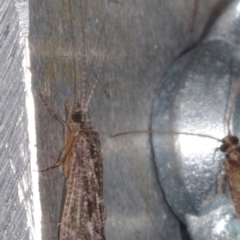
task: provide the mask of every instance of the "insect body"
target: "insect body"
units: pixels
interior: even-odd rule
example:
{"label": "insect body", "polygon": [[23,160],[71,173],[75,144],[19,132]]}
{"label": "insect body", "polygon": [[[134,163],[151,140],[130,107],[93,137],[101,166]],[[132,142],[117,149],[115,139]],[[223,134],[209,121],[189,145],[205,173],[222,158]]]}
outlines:
{"label": "insect body", "polygon": [[224,162],[224,163],[226,170],[227,177],[231,192],[232,198],[235,208],[237,214],[240,220],[240,151],[239,140],[237,137],[233,136],[227,136],[222,140],[223,144],[220,148],[221,151],[226,153],[226,158]]}
{"label": "insect body", "polygon": [[[88,111],[88,107],[101,72],[109,52],[113,37],[115,32],[115,28],[113,29],[106,53],[102,64],[95,80],[91,86],[90,94],[86,100],[85,92],[86,84],[91,85],[87,81],[87,76],[91,75],[87,69],[87,63],[85,37],[85,24],[91,23],[90,18],[86,10],[93,10],[88,1],[78,0],[80,1],[69,1],[69,6],[64,9],[68,10],[73,19],[71,24],[72,28],[72,54],[74,65],[75,98],[75,102],[68,102],[66,105],[68,116],[66,121],[61,118],[50,108],[41,95],[39,95],[44,105],[53,117],[54,117],[65,126],[65,148],[62,154],[61,159],[57,164],[42,171],[53,169],[61,165],[64,166],[65,177],[67,178],[66,189],[66,194],[62,216],[60,224],[60,240],[105,240],[104,225],[103,185],[103,161],[98,133],[93,129]],[[76,22],[74,16],[76,10],[78,11],[75,17],[78,16],[81,29],[79,35],[81,35],[81,44],[77,44],[75,35],[73,30],[73,26]],[[82,59],[82,84],[81,89],[78,77],[78,52],[82,45],[81,53]],[[102,1],[93,1],[92,4],[98,5]],[[119,14],[121,8],[119,8],[118,14],[116,20],[116,24],[118,21]],[[98,18],[93,22],[98,23]]]}
{"label": "insect body", "polygon": [[60,240],[71,239],[97,239],[101,240],[105,239],[104,232],[104,219],[103,192],[102,157],[98,133],[92,128],[89,114],[81,109],[75,109],[74,103],[70,102],[66,104],[68,111],[68,123],[66,126],[66,147],[62,157],[65,158],[65,176],[68,177],[67,184],[67,194],[65,198],[65,203],[61,223]]}
{"label": "insect body", "polygon": [[65,147],[60,162],[53,166],[42,171],[49,170],[64,164],[65,177],[68,178],[66,183],[67,193],[65,199],[64,209],[62,215],[60,231],[60,240],[105,240],[104,229],[104,216],[103,193],[103,162],[98,134],[91,125],[90,116],[84,107],[77,108],[73,102],[68,102],[66,106],[68,113],[68,118],[66,122],[54,113],[48,106],[41,96],[43,103],[52,115],[64,124],[66,133],[65,138]]}

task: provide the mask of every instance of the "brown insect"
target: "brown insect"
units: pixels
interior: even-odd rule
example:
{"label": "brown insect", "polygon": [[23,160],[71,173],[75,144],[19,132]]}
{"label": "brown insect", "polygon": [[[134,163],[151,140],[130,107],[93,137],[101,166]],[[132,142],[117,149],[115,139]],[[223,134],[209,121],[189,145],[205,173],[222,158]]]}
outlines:
{"label": "brown insect", "polygon": [[[64,165],[65,176],[67,179],[66,187],[67,191],[65,199],[64,207],[60,224],[60,240],[105,240],[104,225],[103,183],[103,160],[101,152],[101,148],[98,134],[91,125],[90,115],[88,112],[88,107],[99,77],[97,77],[86,101],[85,97],[86,67],[85,44],[85,39],[82,0],[79,1],[81,20],[81,31],[83,51],[83,89],[81,95],[78,84],[76,84],[76,101],[66,103],[66,107],[68,115],[66,121],[60,117],[50,108],[41,95],[40,96],[42,102],[52,116],[64,125],[65,129],[65,147],[60,160],[58,163],[44,170],[39,170],[42,172]],[[115,30],[113,33],[109,45],[111,45]],[[109,51],[109,46],[104,61]],[[120,9],[118,15],[120,15]]]}
{"label": "brown insect", "polygon": [[222,139],[217,138],[213,136],[205,134],[200,134],[183,132],[179,132],[173,131],[174,132],[164,131],[157,131],[153,130],[147,131],[139,131],[123,132],[112,136],[114,137],[128,134],[137,133],[149,133],[153,134],[155,133],[169,135],[181,135],[196,136],[208,138],[216,140],[222,143],[220,147],[221,152],[225,153],[225,157],[224,164],[225,166],[227,179],[229,184],[232,198],[238,218],[240,219],[240,148],[239,141],[238,137],[232,135],[230,128],[230,122],[235,102],[240,89],[240,78],[235,89],[228,116],[227,120],[227,124],[228,132],[227,136]]}
{"label": "brown insect", "polygon": [[235,91],[232,103],[227,121],[228,133],[228,134],[225,138],[221,140],[222,144],[220,148],[222,152],[226,153],[226,157],[224,163],[226,170],[227,177],[231,192],[233,202],[239,219],[240,219],[240,150],[239,141],[238,137],[232,135],[230,128],[230,119],[233,111],[233,107],[235,103],[240,87],[240,80],[239,80]]}
{"label": "brown insect", "polygon": [[67,123],[54,113],[48,106],[41,96],[41,100],[52,116],[64,124],[66,133],[65,138],[65,147],[60,162],[53,166],[42,171],[49,170],[64,164],[65,177],[68,178],[66,185],[67,191],[61,223],[60,234],[60,240],[71,239],[105,239],[104,230],[104,216],[103,193],[103,161],[98,133],[92,127],[89,113],[87,112],[86,105],[76,105],[72,102],[68,102],[66,106],[68,113]]}

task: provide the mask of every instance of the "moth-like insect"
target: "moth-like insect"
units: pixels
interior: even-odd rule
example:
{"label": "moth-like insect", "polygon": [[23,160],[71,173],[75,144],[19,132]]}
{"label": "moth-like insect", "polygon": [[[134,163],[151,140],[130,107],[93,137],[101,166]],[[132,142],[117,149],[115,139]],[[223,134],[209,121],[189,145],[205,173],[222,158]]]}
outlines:
{"label": "moth-like insect", "polygon": [[[79,6],[81,17],[81,38],[83,51],[82,55],[83,69],[83,89],[81,93],[78,84],[75,83],[76,89],[76,101],[66,103],[67,117],[66,121],[57,115],[48,105],[41,94],[40,97],[42,102],[51,115],[64,125],[65,129],[65,147],[60,160],[57,164],[41,171],[42,172],[64,165],[65,176],[67,179],[66,187],[67,193],[66,192],[64,207],[60,224],[60,233],[59,240],[105,240],[104,223],[103,185],[103,161],[99,137],[98,133],[94,129],[91,124],[90,116],[88,112],[88,107],[98,80],[102,68],[101,67],[95,81],[91,88],[91,91],[87,99],[85,99],[86,71],[85,37],[84,26],[83,9],[85,9],[85,4],[83,7],[83,1],[79,0]],[[110,48],[115,31],[114,28],[110,41],[104,60],[105,60]],[[121,7],[119,10],[116,22],[117,23]]]}
{"label": "moth-like insect", "polygon": [[67,123],[54,113],[48,106],[41,96],[43,103],[52,115],[62,123],[64,124],[66,133],[65,138],[65,147],[60,162],[44,171],[57,167],[64,164],[65,175],[68,179],[66,184],[67,192],[65,199],[64,209],[62,215],[60,234],[60,240],[81,239],[105,239],[104,230],[104,216],[103,193],[103,162],[99,138],[98,134],[91,125],[90,115],[87,111],[86,104],[85,106],[83,100],[80,105],[77,105],[72,102],[68,102],[66,106],[68,113]]}
{"label": "moth-like insect", "polygon": [[240,80],[239,80],[235,91],[230,110],[229,115],[227,120],[228,134],[223,140],[217,140],[222,142],[220,149],[220,150],[226,154],[225,161],[224,159],[224,164],[226,169],[226,173],[231,192],[232,198],[238,218],[240,219],[240,165],[240,153],[239,138],[235,136],[232,135],[230,128],[230,121],[233,110],[233,107],[235,103],[240,87]]}

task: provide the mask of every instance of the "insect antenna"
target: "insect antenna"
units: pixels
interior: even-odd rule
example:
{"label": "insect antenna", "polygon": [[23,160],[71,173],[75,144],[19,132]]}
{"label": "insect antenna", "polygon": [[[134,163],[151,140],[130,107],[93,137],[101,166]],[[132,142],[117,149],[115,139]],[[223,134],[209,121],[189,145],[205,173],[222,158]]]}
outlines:
{"label": "insect antenna", "polygon": [[77,106],[83,107],[84,109],[87,108],[83,105],[85,105],[85,96],[86,78],[87,75],[86,70],[86,52],[85,47],[86,49],[85,42],[85,33],[84,22],[83,13],[82,0],[80,0],[79,3],[80,12],[81,18],[81,37],[82,47],[83,55],[82,53],[83,69],[83,75],[82,92],[81,100],[80,97],[81,94],[79,84],[76,83],[76,96]]}
{"label": "insect antenna", "polygon": [[234,91],[234,93],[230,108],[228,117],[227,118],[226,123],[227,121],[227,126],[228,136],[229,136],[233,135],[231,133],[230,124],[231,118],[233,111],[236,100],[237,97],[240,89],[240,79],[239,79],[236,87]]}
{"label": "insect antenna", "polygon": [[102,63],[99,71],[96,78],[91,90],[91,91],[88,98],[85,107],[84,105],[85,110],[87,110],[92,96],[97,85],[101,74],[106,60],[108,55],[110,52],[112,44],[116,30],[118,21],[119,21],[120,14],[122,6],[122,0],[120,3],[120,8],[118,12],[117,18],[114,25],[113,30],[112,37],[111,35],[109,46],[108,44],[107,50]]}
{"label": "insect antenna", "polygon": [[[83,11],[83,7],[82,0],[79,0],[80,21],[81,29],[81,36],[82,52],[81,57],[82,55],[83,76],[82,87],[82,91],[81,91],[79,82],[77,78],[77,51],[74,51],[79,48],[77,48],[76,39],[74,35],[74,31],[73,20],[70,20],[70,25],[72,32],[72,56],[74,57],[73,64],[73,69],[74,69],[73,73],[74,77],[75,95],[75,105],[76,105],[78,109],[79,107],[84,108],[85,100],[86,74],[86,52],[85,47],[86,49],[85,42],[85,31],[84,24]],[[70,17],[74,16],[70,0],[68,1],[69,7]]]}
{"label": "insect antenna", "polygon": [[208,138],[222,142],[222,140],[217,138],[210,135],[204,134],[192,133],[184,132],[170,131],[166,131],[150,130],[140,130],[138,131],[134,131],[124,132],[112,135],[111,137],[116,137],[124,135],[132,134],[147,133],[153,134],[156,133],[164,135],[181,135],[194,136],[198,136]]}

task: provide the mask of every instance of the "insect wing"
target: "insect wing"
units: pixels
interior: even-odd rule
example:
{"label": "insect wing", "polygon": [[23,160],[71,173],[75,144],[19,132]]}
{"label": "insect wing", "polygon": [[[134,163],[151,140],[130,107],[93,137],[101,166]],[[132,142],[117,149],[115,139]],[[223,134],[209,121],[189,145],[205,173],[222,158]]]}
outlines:
{"label": "insect wing", "polygon": [[[227,179],[230,187],[232,198],[235,208],[238,217],[240,217],[240,164],[239,160],[238,162],[228,161],[227,158],[224,162],[225,167],[226,169]],[[239,153],[238,155],[238,159],[240,157]]]}
{"label": "insect wing", "polygon": [[102,158],[100,148],[100,143],[98,139],[98,135],[95,131],[90,134],[81,133],[76,139],[73,148],[71,163],[70,175],[67,181],[67,191],[61,225],[60,240],[66,240],[77,239],[81,240],[86,239],[93,240],[101,240],[105,239],[104,232],[103,209],[102,192],[103,188],[102,181]]}

